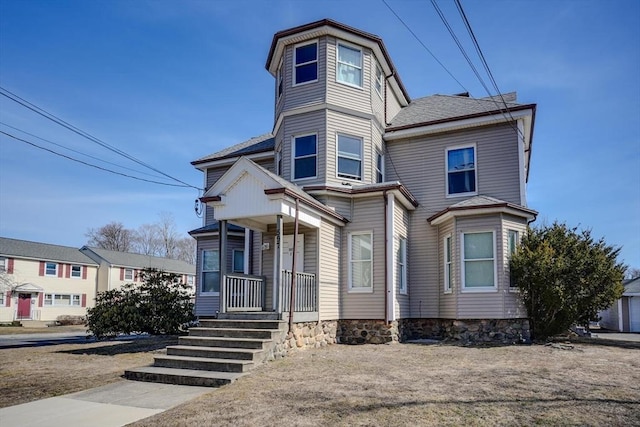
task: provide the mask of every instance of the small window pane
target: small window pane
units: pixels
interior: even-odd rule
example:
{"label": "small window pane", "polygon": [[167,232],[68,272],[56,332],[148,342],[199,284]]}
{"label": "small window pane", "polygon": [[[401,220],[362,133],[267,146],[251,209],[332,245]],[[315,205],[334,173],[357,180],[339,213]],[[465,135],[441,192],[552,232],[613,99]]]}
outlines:
{"label": "small window pane", "polygon": [[71,295],[55,295],[54,301],[54,305],[59,306],[67,306],[71,305]]}
{"label": "small window pane", "polygon": [[220,276],[219,272],[204,272],[203,277],[202,292],[219,292],[220,286]]}
{"label": "small window pane", "polygon": [[467,170],[475,168],[474,155],[474,147],[469,147],[467,148],[452,150],[448,151],[448,171]]}
{"label": "small window pane", "polygon": [[316,157],[314,156],[295,160],[295,179],[297,179],[316,176]]}
{"label": "small window pane", "polygon": [[76,306],[80,306],[80,295],[73,295],[72,301],[72,305]]}
{"label": "small window pane", "polygon": [[234,250],[233,253],[233,264],[232,268],[233,272],[242,273],[244,272],[244,250]]}
{"label": "small window pane", "polygon": [[132,269],[125,269],[124,279],[127,280],[133,280],[134,278],[134,273]]}
{"label": "small window pane", "polygon": [[352,288],[368,288],[372,287],[371,278],[371,261],[361,261],[359,262],[354,262],[352,265]]}
{"label": "small window pane", "polygon": [[52,294],[45,294],[44,301],[44,305],[48,306],[52,305],[53,297],[52,299]]}
{"label": "small window pane", "polygon": [[316,135],[307,135],[309,136],[297,137],[295,139],[295,156],[298,157],[309,155],[316,155]]}
{"label": "small window pane", "polygon": [[352,159],[339,157],[338,160],[338,164],[339,176],[349,178],[360,179],[361,175],[361,161]]}
{"label": "small window pane", "polygon": [[476,191],[475,190],[475,172],[473,171],[453,172],[449,173],[448,179],[449,187],[449,193],[452,194],[472,192]]}
{"label": "small window pane", "polygon": [[57,273],[57,264],[55,263],[46,263],[46,275],[56,275]]}
{"label": "small window pane", "polygon": [[71,277],[78,278],[82,277],[81,276],[81,266],[72,266],[71,269]]}
{"label": "small window pane", "polygon": [[339,154],[348,154],[359,157],[361,156],[361,152],[362,144],[360,139],[346,136],[342,135],[338,135]]}
{"label": "small window pane", "polygon": [[466,260],[475,259],[484,259],[493,258],[493,242],[492,233],[473,233],[464,235],[464,254]]}
{"label": "small window pane", "polygon": [[494,271],[492,259],[487,261],[479,261],[467,262],[465,265],[465,287],[494,287]]}
{"label": "small window pane", "polygon": [[296,47],[296,65],[314,61],[317,59],[317,47],[316,43],[312,43],[307,45]]}
{"label": "small window pane", "polygon": [[371,260],[372,256],[371,249],[371,234],[363,234],[361,235],[352,235],[352,251],[351,255],[353,260]]}
{"label": "small window pane", "polygon": [[348,47],[344,45],[339,45],[338,55],[338,59],[340,62],[359,67],[361,67],[361,54],[360,50]]}
{"label": "small window pane", "polygon": [[218,251],[203,251],[203,271],[210,271],[219,270],[219,260]]}
{"label": "small window pane", "polygon": [[296,83],[300,83],[317,80],[317,63],[308,64],[296,67]]}

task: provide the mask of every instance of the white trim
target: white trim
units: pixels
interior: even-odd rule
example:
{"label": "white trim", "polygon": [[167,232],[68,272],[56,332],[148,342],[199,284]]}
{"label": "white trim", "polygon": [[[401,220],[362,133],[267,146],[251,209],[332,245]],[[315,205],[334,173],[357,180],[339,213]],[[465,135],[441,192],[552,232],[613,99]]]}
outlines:
{"label": "white trim", "polygon": [[[132,268],[124,268],[123,279],[123,281],[131,280],[131,281],[135,280],[135,270]],[[130,270],[131,274],[131,278],[127,278],[127,274]]]}
{"label": "white trim", "polygon": [[[378,95],[380,99],[384,101],[383,92],[384,92],[385,78],[384,72],[382,68],[376,59],[373,59],[372,62],[373,64],[372,83],[374,90]],[[377,70],[380,70],[381,79],[378,81]],[[375,83],[380,83],[380,89],[379,91]]]}
{"label": "white trim", "polygon": [[[278,105],[283,97],[284,93],[284,87],[285,85],[283,69],[284,67],[284,57],[281,59],[277,69],[276,76],[276,105]],[[279,91],[282,90],[282,92]]]}
{"label": "white trim", "polygon": [[517,120],[518,134],[518,162],[519,174],[520,196],[520,205],[527,206],[526,193],[526,174],[525,167],[526,169],[524,150],[525,143],[524,138],[524,125],[523,120]]}
{"label": "white trim", "polygon": [[[44,270],[44,276],[47,277],[58,277],[59,267],[60,269],[60,264],[55,262],[47,261],[45,261]],[[53,264],[55,267],[55,271],[53,274],[49,274],[47,270],[48,270],[47,264]]]}
{"label": "white trim", "polygon": [[[200,273],[201,279],[197,291],[199,295],[204,296],[220,296],[220,289],[223,285],[222,282],[222,278],[220,275],[220,265],[218,266],[218,270],[206,270],[204,268],[205,256],[205,252],[216,252],[217,254],[215,258],[219,260],[219,249],[202,249],[201,260],[201,266]],[[204,274],[210,272],[215,272],[218,271],[219,279],[219,291],[217,292],[214,291],[208,292],[203,291],[203,287],[205,283],[204,278]]]}
{"label": "white trim", "polygon": [[249,274],[250,268],[249,268],[251,245],[252,244],[251,239],[251,230],[247,228],[245,228],[244,239],[244,248],[245,252],[244,254],[245,258],[244,263],[244,274]]}
{"label": "white trim", "polygon": [[526,110],[515,111],[511,112],[511,116],[509,120],[501,113],[486,116],[457,120],[452,120],[447,122],[409,128],[395,131],[390,131],[384,134],[384,139],[388,141],[425,135],[459,129],[507,122],[513,117],[514,119],[525,118],[533,114],[533,109],[524,109]]}
{"label": "white trim", "polygon": [[[77,264],[74,264],[70,265],[70,271],[69,269],[70,278],[75,279],[82,279],[82,270],[83,266]],[[78,267],[79,269],[79,274],[78,276],[74,276],[73,271],[74,267]]]}
{"label": "white trim", "polygon": [[[348,251],[348,293],[373,293],[373,254],[374,246],[373,235],[373,231],[354,231],[348,233],[347,249]],[[353,279],[352,274],[352,238],[357,235],[370,235],[371,245],[370,273],[370,279],[371,287],[352,287],[352,283]]]}
{"label": "white trim", "polygon": [[[445,198],[453,198],[473,196],[478,194],[478,189],[479,185],[478,180],[478,157],[477,146],[475,142],[470,144],[458,145],[445,147]],[[474,163],[474,184],[475,190],[470,192],[460,193],[455,193],[451,194],[449,190],[449,180],[448,180],[450,171],[448,167],[448,154],[450,151],[467,149],[468,148],[473,148]]]}
{"label": "white trim", "polygon": [[[313,40],[305,41],[294,45],[293,48],[292,73],[292,87],[296,87],[317,82],[319,75],[319,42],[317,38]],[[313,63],[315,62],[316,66],[316,79],[303,82],[299,83],[296,80],[296,67],[301,66],[308,65]],[[296,64],[296,57],[297,53],[296,50],[301,47],[307,46],[315,43],[316,49],[316,57],[315,61],[309,61],[301,64]]]}
{"label": "white trim", "polygon": [[[364,56],[362,48],[360,46],[345,42],[341,40],[336,40],[335,55],[335,79],[336,83],[345,85],[354,88],[362,90],[364,85]],[[340,64],[360,70],[360,78],[361,84],[359,85],[340,80],[339,77],[339,66]],[[345,48],[358,51],[360,55],[360,67],[359,67],[339,61],[339,51],[341,45]]]}
{"label": "white trim", "polygon": [[[453,289],[451,273],[453,272],[453,236],[450,232],[449,234],[445,235],[443,239],[443,292],[446,294],[451,294]],[[447,253],[447,240],[449,240],[449,252]],[[449,257],[449,261],[447,263],[447,254]]]}
{"label": "white trim", "polygon": [[[495,230],[488,230],[477,230],[460,232],[460,247],[461,281],[461,292],[466,293],[497,292],[498,288],[497,283],[497,274],[496,241],[496,234]],[[484,234],[487,233],[492,233],[493,258],[490,259],[493,261],[493,286],[489,287],[466,287],[465,278],[465,262],[466,260],[464,254],[464,236],[467,234]],[[476,259],[472,261],[486,261],[491,260],[488,258],[486,259]]]}
{"label": "white trim", "polygon": [[[290,171],[291,169],[290,181],[293,182],[316,179],[318,176],[318,135],[316,131],[311,133],[307,133],[296,135],[291,135],[291,162]],[[315,154],[313,155],[315,158],[315,175],[306,177],[299,178],[295,178],[296,170],[295,171],[296,149],[296,138],[302,138],[306,137],[309,136],[315,136]],[[306,155],[300,158],[307,158],[312,157],[312,155]]]}
{"label": "white trim", "polygon": [[407,274],[408,268],[407,264],[408,254],[407,255],[408,247],[408,238],[401,236],[398,240],[399,245],[398,249],[404,249],[400,251],[402,253],[403,257],[396,262],[397,265],[402,265],[402,270],[398,276],[400,280],[398,287],[400,295],[408,295],[408,289]]}
{"label": "white trim", "polygon": [[[43,297],[42,307],[82,307],[82,294],[66,293],[45,293]],[[69,304],[56,304],[56,296],[69,296]],[[47,296],[50,296],[50,302],[51,303],[47,304]],[[76,297],[78,303],[74,304]]]}
{"label": "white trim", "polygon": [[[351,135],[341,132],[336,131],[335,138],[335,174],[337,179],[342,179],[358,183],[362,183],[364,179],[364,138],[357,136]],[[340,157],[352,160],[356,160],[355,156],[340,156],[339,142],[340,136],[360,141],[360,179],[344,176],[340,176],[339,163]]]}
{"label": "white trim", "polygon": [[393,194],[387,194],[386,217],[387,222],[385,227],[386,229],[385,244],[387,245],[386,258],[386,287],[385,291],[387,295],[387,312],[386,319],[390,321],[395,320],[395,309],[394,311],[396,296],[395,253],[395,242],[394,238],[395,230],[394,218],[395,198]]}
{"label": "white trim", "polygon": [[617,302],[618,306],[618,316],[619,332],[623,332],[624,331],[623,328],[624,325],[623,320],[622,303],[622,299],[620,297]]}

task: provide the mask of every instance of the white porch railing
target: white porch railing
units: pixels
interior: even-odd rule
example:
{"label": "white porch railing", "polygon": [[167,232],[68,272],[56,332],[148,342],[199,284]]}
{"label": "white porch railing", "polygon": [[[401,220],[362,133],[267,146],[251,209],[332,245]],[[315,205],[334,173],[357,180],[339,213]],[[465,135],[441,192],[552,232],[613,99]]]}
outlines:
{"label": "white porch railing", "polygon": [[[294,312],[313,312],[317,311],[317,297],[316,276],[313,274],[296,272],[296,286],[294,308]],[[282,270],[282,292],[281,294],[283,311],[288,312],[290,305],[290,297],[292,272],[288,270]]]}
{"label": "white porch railing", "polygon": [[34,310],[32,309],[29,315],[25,316],[21,315],[19,315],[17,310],[16,309],[13,313],[13,320],[40,320],[41,316],[41,310]]}
{"label": "white porch railing", "polygon": [[264,277],[239,274],[234,273],[225,275],[223,282],[225,287],[224,292],[224,306],[227,311],[262,311],[265,304],[265,281]]}

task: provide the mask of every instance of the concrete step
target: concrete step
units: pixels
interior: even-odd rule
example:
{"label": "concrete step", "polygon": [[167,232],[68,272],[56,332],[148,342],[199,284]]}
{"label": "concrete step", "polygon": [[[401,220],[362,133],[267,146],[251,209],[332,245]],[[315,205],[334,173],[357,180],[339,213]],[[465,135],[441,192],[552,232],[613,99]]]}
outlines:
{"label": "concrete step", "polygon": [[282,320],[282,315],[278,313],[272,312],[231,312],[229,313],[219,313],[217,319],[233,320]]}
{"label": "concrete step", "polygon": [[276,329],[249,329],[227,328],[194,327],[189,329],[189,336],[196,337],[217,337],[240,338],[266,339],[270,340],[274,338],[274,335],[280,331]]}
{"label": "concrete step", "polygon": [[167,368],[151,366],[143,367],[130,369],[125,371],[125,378],[132,380],[161,383],[172,384],[196,386],[219,387],[231,383],[244,374],[240,373],[216,372],[197,370]]}
{"label": "concrete step", "polygon": [[167,355],[176,356],[182,356],[217,359],[228,359],[254,361],[257,360],[256,355],[261,354],[263,350],[257,349],[227,348],[219,347],[204,347],[184,345],[179,345],[175,346],[168,346],[166,349]]}
{"label": "concrete step", "polygon": [[286,323],[278,320],[244,319],[214,319],[210,320],[199,320],[199,327],[212,328],[228,328],[251,329],[280,329]]}
{"label": "concrete step", "polygon": [[190,336],[179,337],[178,344],[188,346],[215,347],[233,348],[256,349],[261,350],[265,348],[265,344],[270,342],[272,340],[266,339],[223,337]]}
{"label": "concrete step", "polygon": [[251,369],[254,365],[252,361],[242,360],[193,357],[185,356],[158,355],[154,357],[154,366],[159,367],[182,369],[200,370],[224,372],[243,373]]}

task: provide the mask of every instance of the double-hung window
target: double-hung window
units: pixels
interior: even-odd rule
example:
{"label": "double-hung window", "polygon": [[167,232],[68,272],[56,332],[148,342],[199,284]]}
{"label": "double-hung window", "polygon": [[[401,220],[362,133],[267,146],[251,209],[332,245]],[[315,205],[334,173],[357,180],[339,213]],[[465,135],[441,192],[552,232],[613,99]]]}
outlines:
{"label": "double-hung window", "polygon": [[232,271],[235,273],[244,273],[244,250],[240,250],[236,249],[237,250],[233,250],[233,258]]}
{"label": "double-hung window", "polygon": [[317,42],[314,42],[296,46],[294,50],[294,85],[295,85],[317,81],[318,77],[318,54],[317,50],[318,45]]}
{"label": "double-hung window", "polygon": [[462,233],[462,289],[468,291],[474,291],[491,290],[496,289],[495,237],[493,230],[488,232],[484,232]]}
{"label": "double-hung window", "polygon": [[220,279],[219,256],[219,250],[203,250],[202,265],[202,278],[201,293],[219,293],[220,289]]}
{"label": "double-hung window", "polygon": [[461,195],[476,194],[477,169],[475,158],[476,158],[475,145],[470,146],[447,149],[446,154],[446,175],[447,195]]}
{"label": "double-hung window", "polygon": [[407,294],[407,240],[404,238],[400,238],[399,243],[396,262],[397,262],[398,286],[399,290],[401,294]]}
{"label": "double-hung window", "polygon": [[316,177],[317,161],[317,136],[314,134],[294,137],[294,179],[312,178]]}
{"label": "double-hung window", "polygon": [[45,263],[45,275],[48,276],[57,276],[58,274],[58,264],[56,263],[49,262]]}
{"label": "double-hung window", "polygon": [[449,294],[452,290],[452,237],[453,236],[449,235],[444,238],[443,248],[444,258],[444,292]]}
{"label": "double-hung window", "polygon": [[132,269],[125,269],[124,274],[124,280],[134,280],[134,270]]}
{"label": "double-hung window", "polygon": [[371,232],[358,232],[349,234],[348,246],[349,260],[349,290],[355,292],[373,292],[372,274],[373,262],[373,241]]}
{"label": "double-hung window", "polygon": [[[519,237],[518,231],[514,230],[508,230],[508,253],[509,259],[515,252],[517,248]],[[516,286],[515,282],[509,270],[509,283],[510,287],[515,288]]]}
{"label": "double-hung window", "polygon": [[70,276],[73,278],[81,278],[82,276],[82,266],[76,265],[72,265],[71,268]]}
{"label": "double-hung window", "polygon": [[337,44],[337,57],[336,78],[338,82],[344,83],[362,88],[362,50],[339,43]]}
{"label": "double-hung window", "polygon": [[376,61],[375,67],[375,71],[374,86],[376,91],[381,98],[382,98],[383,94],[383,73],[380,67]]}
{"label": "double-hung window", "polygon": [[376,183],[380,183],[384,182],[384,155],[377,151],[376,156]]}
{"label": "double-hung window", "polygon": [[338,134],[337,138],[338,144],[338,177],[358,180],[362,180],[362,140],[359,138]]}
{"label": "double-hung window", "polygon": [[277,70],[277,80],[276,78],[277,86],[276,90],[277,94],[276,99],[279,100],[283,92],[284,81],[283,72],[283,62],[281,61],[279,66]]}
{"label": "double-hung window", "polygon": [[5,272],[8,270],[7,265],[7,259],[3,257],[0,257],[0,274],[1,272]]}

